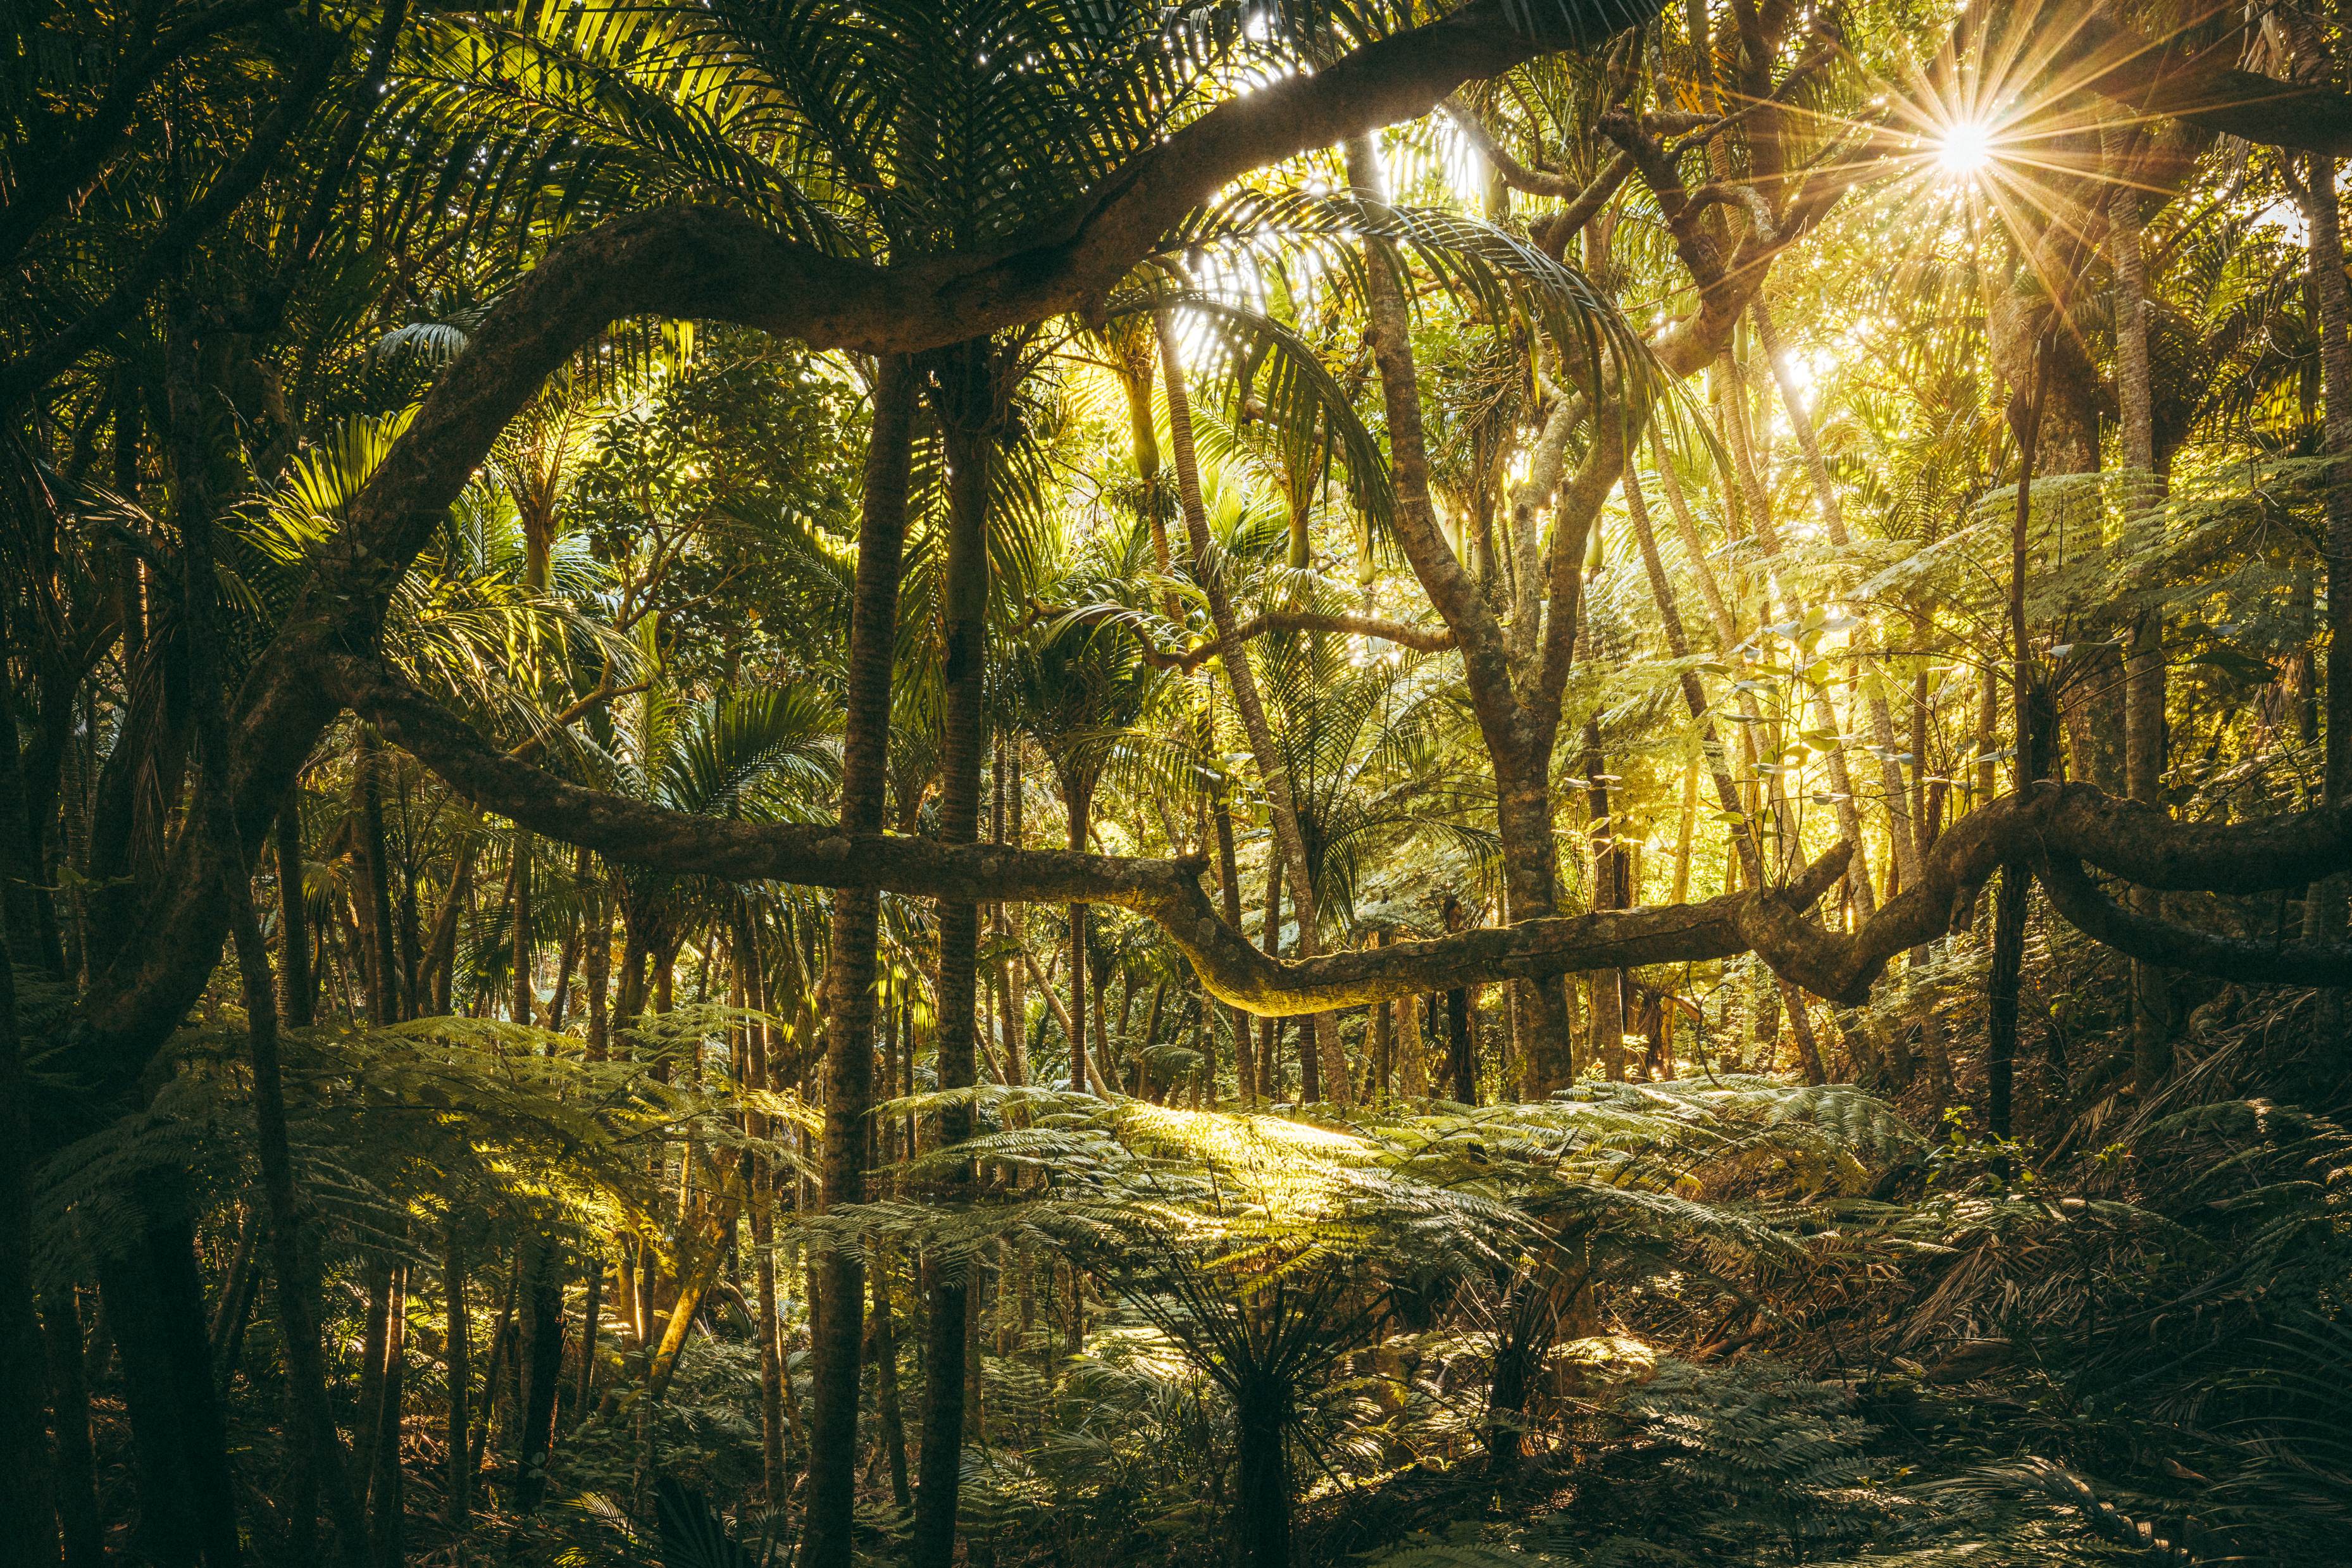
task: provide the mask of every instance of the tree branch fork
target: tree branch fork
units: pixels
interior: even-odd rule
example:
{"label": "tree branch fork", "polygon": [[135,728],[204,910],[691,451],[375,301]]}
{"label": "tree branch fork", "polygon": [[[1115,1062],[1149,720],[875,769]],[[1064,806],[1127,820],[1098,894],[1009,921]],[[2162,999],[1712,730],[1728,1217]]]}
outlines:
{"label": "tree branch fork", "polygon": [[1690,903],[1561,916],[1286,963],[1267,956],[1221,917],[1201,885],[1206,860],[1125,858],[981,844],[954,847],[905,835],[845,836],[835,828],[697,816],[572,784],[501,750],[383,663],[351,656],[331,662],[332,694],[477,805],[545,837],[674,874],[880,890],[951,900],[1099,904],[1127,910],[1160,924],[1217,999],[1261,1016],[1297,1016],[1485,983],[1757,954],[1782,978],[1838,1004],[1860,1005],[1895,955],[1966,926],[1984,883],[2006,859],[2032,863],[2063,919],[2134,957],[2246,982],[2334,986],[2352,983],[2352,945],[2264,942],[2217,935],[2126,910],[2094,882],[2088,867],[2157,890],[2242,895],[2279,890],[2352,867],[2352,807],[2230,825],[2179,824],[2151,805],[2110,796],[2088,784],[2048,784],[1989,803],[1947,829],[1926,858],[1919,880],[1851,932],[1832,931],[1807,916],[1843,873],[1852,848],[1842,841],[1780,886]]}

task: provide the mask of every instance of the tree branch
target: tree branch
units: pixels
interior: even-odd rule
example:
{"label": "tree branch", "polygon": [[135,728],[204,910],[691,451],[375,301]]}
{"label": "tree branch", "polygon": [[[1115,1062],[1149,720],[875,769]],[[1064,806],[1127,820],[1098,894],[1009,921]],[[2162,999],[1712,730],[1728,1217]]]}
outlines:
{"label": "tree branch", "polygon": [[[1765,900],[1743,910],[1742,929],[1755,950],[1779,974],[1834,1001],[1858,1005],[1894,955],[1966,925],[1982,886],[2004,860],[2087,862],[2147,889],[2244,895],[2298,886],[2352,863],[2352,808],[2324,809],[2233,825],[2180,824],[2152,805],[2112,796],[2087,784],[2044,783],[1990,803],[1951,825],[1923,858],[1919,880],[1888,901],[1853,934],[1839,935],[1808,924]],[[2125,952],[2165,941],[2167,965],[2237,979],[2261,979],[2252,960],[2260,944],[2236,944],[2140,915],[2120,922],[2085,900],[2061,901],[2069,889],[2053,886],[2054,906],[2096,941],[2113,932]],[[2328,970],[2315,963],[2282,968],[2304,984],[2345,984],[2352,965]]]}
{"label": "tree branch", "polygon": [[2342,987],[2352,983],[2352,943],[2314,942],[2272,942],[2206,932],[2127,909],[2098,888],[2079,858],[2046,855],[2035,862],[2034,870],[2062,918],[2092,939],[2136,959],[2167,968],[2219,975],[2244,984]]}
{"label": "tree branch", "polygon": [[[2097,93],[2146,116],[2167,116],[2251,142],[2338,157],[2352,153],[2352,97],[2329,85],[2290,83],[2233,67],[2219,52],[2238,47],[2235,28],[2214,48],[2195,50],[2179,37],[2155,40],[2121,23],[2103,6],[2082,12],[2056,43],[2053,76],[2058,88]],[[2194,15],[2191,27],[2213,14],[2210,9]]]}
{"label": "tree branch", "polygon": [[1577,198],[1582,189],[1571,176],[1555,170],[1529,168],[1504,148],[1475,111],[1457,98],[1449,97],[1442,107],[1479,153],[1509,187],[1528,194],[1564,199]]}
{"label": "tree branch", "polygon": [[[2148,805],[2111,797],[2087,784],[2047,785],[1992,803],[1951,826],[1928,858],[1922,880],[1849,935],[1813,926],[1804,914],[1843,875],[1850,851],[1841,843],[1785,888],[1685,904],[1557,917],[1286,963],[1267,956],[1220,917],[1200,886],[1206,861],[1133,858],[877,835],[846,836],[833,828],[695,816],[572,784],[502,753],[424,693],[378,662],[347,658],[333,663],[334,694],[478,805],[546,837],[677,874],[882,889],[923,897],[1110,905],[1160,924],[1216,998],[1258,1016],[1293,1016],[1508,979],[1718,959],[1754,950],[1782,977],[1834,1000],[1858,1004],[1892,956],[1964,924],[1982,883],[2002,860],[2021,855],[2085,859],[2147,887],[2246,894],[2303,882],[2352,864],[2352,807],[2227,826],[2179,825]],[[2139,946],[2164,944],[2161,963],[2242,978],[2340,984],[2352,971],[2320,948],[2281,951],[2080,906]]]}

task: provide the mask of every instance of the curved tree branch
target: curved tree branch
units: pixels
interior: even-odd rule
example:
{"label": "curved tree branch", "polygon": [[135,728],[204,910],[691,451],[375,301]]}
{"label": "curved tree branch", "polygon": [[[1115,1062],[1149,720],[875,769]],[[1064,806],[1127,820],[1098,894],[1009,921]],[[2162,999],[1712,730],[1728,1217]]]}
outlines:
{"label": "curved tree branch", "polygon": [[[1566,199],[1578,197],[1583,189],[1571,176],[1549,168],[1530,168],[1504,148],[1471,107],[1458,99],[1450,97],[1442,106],[1475,149],[1509,187],[1531,195]],[[1621,183],[1631,163],[1621,156],[1617,161],[1626,164],[1616,175]]]}
{"label": "curved tree branch", "polygon": [[[572,784],[502,752],[405,679],[372,659],[336,660],[333,693],[472,801],[543,836],[676,873],[882,889],[928,897],[1105,904],[1128,910],[1160,924],[1218,999],[1262,1016],[1307,1014],[1479,984],[1582,971],[1713,960],[1754,951],[1782,977],[1833,1000],[1858,1004],[1894,955],[1965,924],[1981,885],[2003,860],[2020,856],[2088,861],[2148,887],[2245,894],[2296,884],[2352,863],[2352,811],[2314,812],[2229,826],[2178,824],[2146,804],[2111,797],[2087,784],[2047,785],[1992,803],[1952,826],[1927,858],[1923,879],[1849,935],[1827,931],[1804,916],[1844,871],[1849,848],[1839,844],[1784,888],[1685,904],[1556,917],[1286,963],[1267,956],[1220,917],[1199,884],[1206,863],[943,843],[898,835],[845,836],[835,828],[698,817]],[[2341,984],[2352,972],[2352,953],[2216,938],[2117,910],[2093,887],[2085,900],[2053,887],[2053,903],[2094,937],[2178,966],[2254,981]]]}
{"label": "curved tree branch", "polygon": [[2100,889],[2078,858],[2047,855],[2035,862],[2035,872],[2062,918],[2084,934],[2131,957],[2163,967],[2223,976],[2245,984],[2342,987],[2352,983],[2352,944],[2313,942],[2271,942],[2201,931],[2128,909]]}
{"label": "curved tree branch", "polygon": [[2352,98],[2329,85],[2292,83],[2235,68],[2238,34],[2231,28],[2219,45],[2201,49],[2185,40],[2185,35],[2213,10],[2191,6],[2189,25],[2171,38],[2154,39],[2120,22],[2106,6],[2089,7],[2060,28],[2053,62],[2055,85],[2104,96],[2147,116],[2168,116],[2258,143],[2339,156],[2352,153]]}
{"label": "curved tree branch", "polygon": [[[2144,888],[2244,895],[2294,887],[2352,863],[2352,810],[2316,810],[2237,825],[2181,824],[2149,804],[2112,796],[2090,784],[2045,783],[1989,803],[1949,826],[1923,858],[1920,877],[1849,936],[1810,926],[1768,900],[1755,901],[1742,913],[1743,931],[1755,951],[1783,977],[1832,1000],[1858,1005],[1894,955],[1964,926],[1987,879],[2007,859],[2087,862]],[[2260,944],[2231,945],[2184,927],[2137,916],[2120,923],[2084,900],[2064,902],[2066,889],[2051,885],[2061,915],[2100,942],[2112,932],[2124,952],[2168,941],[2167,965],[2241,979],[2264,979],[2248,969]],[[2299,984],[2346,984],[2352,966],[2339,960],[2332,972],[2315,957],[2309,964],[2294,959],[2278,972],[2300,975]]]}

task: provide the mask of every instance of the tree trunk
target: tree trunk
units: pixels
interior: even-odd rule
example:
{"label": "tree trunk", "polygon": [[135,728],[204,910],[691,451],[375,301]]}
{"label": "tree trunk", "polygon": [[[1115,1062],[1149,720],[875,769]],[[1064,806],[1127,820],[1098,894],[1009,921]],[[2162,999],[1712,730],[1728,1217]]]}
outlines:
{"label": "tree trunk", "polygon": [[402,1415],[404,1393],[407,1264],[397,1265],[391,1277],[384,1365],[376,1430],[371,1435],[373,1459],[370,1492],[372,1557],[376,1568],[399,1568],[404,1557],[404,1490],[401,1452]]}
{"label": "tree trunk", "polygon": [[[1613,910],[1626,906],[1626,868],[1622,850],[1617,842],[1604,772],[1605,763],[1597,720],[1587,720],[1583,767],[1586,773],[1591,849],[1591,907],[1596,910]],[[1624,1080],[1624,975],[1621,969],[1595,972],[1591,977],[1594,1048],[1611,1082]]]}
{"label": "tree trunk", "polygon": [[1287,1568],[1291,1559],[1292,1486],[1285,1436],[1287,1410],[1286,1390],[1266,1390],[1246,1383],[1235,1394],[1235,1421],[1237,1443],[1236,1536],[1242,1560],[1250,1568]]}
{"label": "tree trunk", "polygon": [[[782,1404],[785,1372],[780,1333],[780,1314],[774,1252],[773,1196],[771,1173],[763,1166],[754,1172],[751,1197],[751,1235],[754,1250],[758,1318],[756,1334],[761,1367],[761,1399],[762,1498],[770,1508],[783,1508],[786,1500],[784,1426]],[[586,1408],[584,1386],[579,1406]]]}
{"label": "tree trunk", "polygon": [[[841,826],[846,833],[876,833],[883,827],[887,785],[886,764],[898,600],[905,533],[915,389],[912,367],[902,356],[886,356],[878,363],[861,519],[845,700]],[[808,1481],[801,1568],[849,1568],[853,1554],[856,1431],[866,1288],[863,1262],[845,1247],[824,1251],[812,1266],[813,1403]],[[870,889],[837,890],[834,898],[826,985],[825,1122],[820,1204],[827,1208],[863,1201],[873,1089],[873,998],[879,896]]]}
{"label": "tree trunk", "polygon": [[1464,1104],[1475,1106],[1480,1102],[1477,1064],[1470,1016],[1469,994],[1466,988],[1457,987],[1445,993],[1450,1068],[1455,1099]]}
{"label": "tree trunk", "polygon": [[[2042,353],[2036,352],[2032,387],[2013,393],[2010,414],[2019,449],[2019,475],[2011,540],[2011,568],[2008,602],[2017,788],[2021,793],[2042,775],[2042,727],[2035,715],[2047,700],[2047,690],[2034,665],[2025,610],[2029,523],[2040,425],[2046,388]],[[1995,905],[1994,931],[1988,984],[1987,1129],[1996,1138],[2011,1134],[2012,1092],[2030,872],[2022,859],[2010,859],[2002,864]]]}
{"label": "tree trunk", "polygon": [[524,1237],[519,1291],[520,1343],[518,1349],[520,1393],[516,1446],[518,1510],[526,1514],[535,1510],[544,1495],[562,1361],[563,1338],[562,1293],[565,1271],[563,1249],[551,1235],[532,1232]]}
{"label": "tree trunk", "polygon": [[444,1275],[447,1331],[445,1359],[447,1390],[444,1524],[454,1534],[462,1535],[471,1525],[472,1471],[469,1465],[471,1327],[467,1291],[468,1279],[467,1261],[457,1223],[453,1215],[446,1230]]}
{"label": "tree trunk", "polygon": [[[1072,1091],[1085,1094],[1096,1087],[1096,1078],[1088,1058],[1088,930],[1090,909],[1083,903],[1072,903],[1067,914],[1071,960],[1069,1035],[1069,1068]],[[1085,852],[1091,801],[1091,783],[1084,777],[1065,773],[1061,782],[1068,826],[1068,847],[1075,852]]]}
{"label": "tree trunk", "polygon": [[511,1354],[512,1322],[520,1281],[521,1249],[518,1247],[509,1266],[506,1289],[501,1293],[499,1310],[488,1342],[478,1415],[473,1422],[466,1467],[469,1480],[480,1474],[488,1432],[497,1411],[505,1365]]}
{"label": "tree trunk", "polygon": [[872,1355],[877,1368],[877,1419],[882,1450],[887,1463],[894,1503],[903,1516],[912,1506],[898,1372],[894,1316],[889,1296],[888,1268],[877,1266],[872,1282],[873,1299],[871,1324]]}
{"label": "tree trunk", "polygon": [[[2327,632],[2322,801],[2336,809],[2352,799],[2352,475],[2346,474],[2346,454],[2352,453],[2352,290],[2346,279],[2335,157],[2315,153],[2309,159],[2306,207],[2309,223],[2309,264],[2318,306],[2326,451],[2339,461],[2326,489],[2326,595]],[[2340,874],[2311,886],[2305,896],[2305,940],[2331,939],[2343,931],[2352,876]]]}
{"label": "tree trunk", "polygon": [[[1030,1078],[1027,1053],[1027,965],[1024,961],[1010,960],[1004,963],[1002,991],[1004,999],[1007,1044],[1007,1085],[1013,1088],[1025,1085]],[[1024,796],[1022,764],[1022,744],[1018,734],[1008,734],[1003,741],[1005,814],[1004,842],[1017,849],[1024,847]],[[1002,904],[1005,936],[1018,953],[1026,954],[1024,906],[1010,902]]]}
{"label": "tree trunk", "polygon": [[1399,1035],[1401,1042],[1399,1071],[1401,1091],[1408,1100],[1421,1100],[1429,1097],[1428,1057],[1421,999],[1408,996],[1390,1005],[1398,1010]]}
{"label": "tree trunk", "polygon": [[[140,1505],[140,1546],[159,1565],[205,1564],[205,1568],[231,1568],[239,1562],[238,1533],[221,1415],[213,1383],[192,1231],[184,1214],[186,1173],[157,1165],[132,1177],[134,1224],[114,1242],[121,1250],[100,1260],[108,1325],[121,1358],[123,1401],[131,1429]],[[30,1453],[24,1479],[31,1482],[44,1468]],[[28,1517],[37,1522],[44,1510],[35,1505]],[[41,1364],[28,1352],[26,1366]]]}
{"label": "tree trunk", "polygon": [[[1229,794],[1221,788],[1212,798],[1211,810],[1215,837],[1222,911],[1227,923],[1238,932],[1242,922],[1242,905]],[[1248,1014],[1236,1006],[1226,1009],[1234,1054],[1234,1073],[1237,1095],[1244,1110],[1256,1103],[1255,1055],[1252,1047],[1252,1021]]]}
{"label": "tree trunk", "polygon": [[436,919],[426,957],[426,972],[431,981],[431,1013],[436,1016],[451,1014],[458,920],[470,908],[473,873],[478,853],[478,843],[468,842],[460,853],[457,867]]}
{"label": "tree trunk", "polygon": [[391,876],[382,801],[383,752],[372,728],[362,725],[355,767],[361,807],[360,822],[368,946],[371,1021],[379,1027],[402,1019],[390,883]]}
{"label": "tree trunk", "polygon": [[[350,1568],[365,1561],[365,1526],[332,1416],[316,1320],[313,1274],[300,1237],[301,1214],[290,1161],[271,975],[250,884],[230,782],[230,745],[223,706],[211,501],[214,456],[203,436],[208,411],[196,381],[185,321],[173,339],[168,388],[183,573],[180,585],[200,760],[197,809],[210,864],[218,879],[238,973],[251,1058],[257,1155],[269,1218],[273,1267],[292,1410],[299,1494],[322,1494],[336,1529],[339,1561]],[[369,866],[383,984],[391,984],[390,927],[380,803],[375,800],[372,731],[362,726],[361,768],[369,805]],[[209,1357],[204,1356],[202,1384],[184,1402],[200,1452],[220,1440]],[[196,1466],[193,1479],[205,1496],[218,1490],[217,1510],[228,1509],[226,1455],[215,1472],[209,1458]],[[208,1549],[233,1562],[237,1555],[234,1515],[225,1519],[226,1541],[214,1537]],[[200,1324],[200,1290],[191,1289],[185,1325],[165,1313],[173,1331]],[[381,990],[372,999],[383,1023],[388,999]]]}
{"label": "tree trunk", "polygon": [[[2113,184],[2107,201],[2116,351],[2116,376],[2125,460],[2126,528],[2160,527],[2166,482],[2156,444],[2139,192],[2130,177],[2132,132],[2109,128],[2101,132]],[[2132,617],[2126,664],[2125,787],[2132,799],[2158,802],[2165,760],[2166,671],[2162,651],[2162,611],[2149,608]],[[2130,972],[2133,999],[2132,1042],[2136,1087],[2144,1102],[2170,1072],[2172,1012],[2167,974],[2155,966],[2133,960]],[[2129,901],[2143,913],[2156,914],[2159,901],[2148,889],[2134,888]]]}
{"label": "tree trunk", "polygon": [[[1284,1019],[1271,1015],[1259,1021],[1258,1062],[1262,1095],[1269,1103],[1279,1100],[1284,1085],[1281,1046]],[[1261,947],[1270,958],[1279,959],[1282,923],[1283,863],[1279,853],[1270,847],[1267,858],[1266,893]]]}
{"label": "tree trunk", "polygon": [[605,1265],[603,1256],[593,1251],[583,1260],[585,1277],[579,1354],[574,1371],[575,1382],[572,1426],[587,1420],[593,1409],[599,1354]]}
{"label": "tree trunk", "polygon": [[289,787],[277,816],[275,844],[279,901],[279,1005],[285,1027],[310,1027],[313,1023],[316,988],[310,963],[310,941],[302,888],[302,837],[300,816],[300,789],[299,784]]}
{"label": "tree trunk", "polygon": [[[949,463],[949,537],[942,602],[945,705],[939,830],[946,844],[972,844],[979,840],[982,773],[990,748],[983,699],[987,650],[989,488],[1002,373],[992,345],[982,340],[945,353],[938,390]],[[950,1568],[953,1560],[962,1454],[970,1297],[967,1279],[960,1266],[941,1266],[934,1270],[928,1310],[920,1479],[909,1545],[913,1568]],[[939,971],[935,1042],[938,1089],[967,1089],[976,1084],[978,905],[942,900],[939,905]],[[942,1108],[938,1123],[942,1147],[961,1142],[971,1134],[971,1110],[961,1103]],[[967,1172],[947,1181],[943,1199],[952,1203],[969,1188]]]}
{"label": "tree trunk", "polygon": [[[1573,595],[1552,602],[1542,649],[1524,637],[1528,663],[1541,659],[1543,679],[1523,672],[1538,689],[1537,702],[1524,701],[1514,685],[1511,648],[1484,596],[1446,542],[1429,500],[1426,438],[1402,283],[1376,247],[1366,251],[1370,336],[1381,381],[1397,500],[1395,531],[1415,574],[1461,647],[1474,710],[1495,773],[1507,917],[1514,923],[1551,916],[1557,909],[1557,858],[1553,842],[1549,765],[1558,721],[1557,696],[1544,694],[1554,673],[1564,683],[1567,659],[1553,655],[1573,633],[1579,612]],[[1538,1099],[1573,1080],[1578,1067],[1564,984],[1556,976],[1531,982],[1536,1005],[1530,1037],[1528,1092]],[[1386,202],[1384,175],[1370,138],[1358,136],[1346,143],[1349,181],[1366,199]],[[1534,531],[1532,504],[1514,522],[1524,539]],[[1531,605],[1521,606],[1521,630],[1532,628]],[[1579,542],[1562,539],[1555,553]]]}
{"label": "tree trunk", "polygon": [[55,1462],[50,1477],[62,1552],[62,1568],[105,1568],[106,1552],[96,1489],[97,1474],[91,1435],[82,1331],[76,1293],[70,1289],[43,1299],[41,1312],[54,1433]]}
{"label": "tree trunk", "polygon": [[510,940],[511,1018],[517,1024],[527,1026],[534,1021],[534,989],[532,984],[532,879],[533,837],[519,828],[514,835]]}
{"label": "tree trunk", "polygon": [[588,1013],[583,1057],[590,1062],[604,1062],[610,1056],[610,1026],[609,1005],[611,954],[610,914],[599,890],[590,890],[583,920],[584,943],[582,960]]}

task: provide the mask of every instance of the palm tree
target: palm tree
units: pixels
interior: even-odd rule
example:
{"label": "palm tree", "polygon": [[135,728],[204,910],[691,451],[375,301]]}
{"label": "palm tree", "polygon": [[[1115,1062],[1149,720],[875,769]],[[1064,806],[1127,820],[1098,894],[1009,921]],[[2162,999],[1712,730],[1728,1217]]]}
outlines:
{"label": "palm tree", "polygon": [[[1003,683],[1008,722],[1033,739],[1049,764],[1066,812],[1068,847],[1079,852],[1089,848],[1096,792],[1102,779],[1137,743],[1136,727],[1150,710],[1162,682],[1134,638],[1089,611],[1145,570],[1150,537],[1147,529],[1131,527],[1114,536],[1104,555],[1075,566],[1042,586],[1041,599],[1086,606],[1045,624],[1008,654]],[[1100,977],[1089,978],[1089,910],[1085,904],[1072,904],[1068,911],[1070,951],[1070,1082],[1073,1091],[1108,1088],[1111,1064],[1090,1061],[1087,1047],[1089,990],[1099,999]]]}

